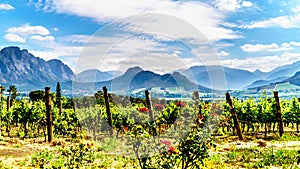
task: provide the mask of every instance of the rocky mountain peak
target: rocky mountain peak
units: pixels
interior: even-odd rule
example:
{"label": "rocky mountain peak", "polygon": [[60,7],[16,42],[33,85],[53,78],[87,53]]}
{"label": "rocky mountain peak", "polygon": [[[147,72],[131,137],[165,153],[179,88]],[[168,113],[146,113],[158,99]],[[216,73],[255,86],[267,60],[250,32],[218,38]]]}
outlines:
{"label": "rocky mountain peak", "polygon": [[37,88],[47,86],[54,84],[58,81],[68,81],[73,79],[75,75],[70,68],[59,60],[54,60],[46,61],[31,54],[28,50],[24,49],[22,51],[19,47],[13,46],[11,47],[7,47],[3,48],[0,52],[0,84],[4,85],[8,85],[13,84],[22,88]]}

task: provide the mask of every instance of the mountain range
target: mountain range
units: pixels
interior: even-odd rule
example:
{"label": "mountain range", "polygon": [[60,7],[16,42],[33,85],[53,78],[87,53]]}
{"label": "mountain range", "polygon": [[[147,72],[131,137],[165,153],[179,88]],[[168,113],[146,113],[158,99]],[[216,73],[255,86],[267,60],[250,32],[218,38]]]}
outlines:
{"label": "mountain range", "polygon": [[75,75],[71,69],[60,61],[55,59],[53,60],[46,61],[40,58],[36,57],[31,54],[26,50],[22,50],[18,47],[9,47],[3,48],[0,52],[0,84],[6,86],[12,84],[16,85],[19,89],[31,89],[42,88],[48,85],[54,86],[58,81],[70,81],[75,79]]}
{"label": "mountain range", "polygon": [[18,47],[5,47],[0,52],[0,84],[8,87],[11,84],[16,85],[19,90],[31,90],[42,89],[46,86],[54,87],[58,81],[62,83],[62,88],[68,90],[72,90],[72,85],[81,89],[88,88],[98,90],[104,86],[108,86],[109,90],[123,92],[141,88],[164,87],[181,87],[187,90],[191,90],[198,89],[204,91],[208,91],[216,85],[212,83],[224,83],[225,89],[250,89],[259,88],[276,84],[288,82],[292,84],[300,86],[300,61],[287,65],[278,67],[269,72],[262,72],[259,70],[252,72],[245,70],[219,66],[194,66],[187,69],[178,70],[171,73],[161,75],[150,71],[144,70],[139,67],[129,68],[126,72],[122,73],[117,71],[104,72],[95,69],[87,70],[75,75],[71,69],[61,61],[56,59],[46,61],[29,53],[28,50],[22,50]]}

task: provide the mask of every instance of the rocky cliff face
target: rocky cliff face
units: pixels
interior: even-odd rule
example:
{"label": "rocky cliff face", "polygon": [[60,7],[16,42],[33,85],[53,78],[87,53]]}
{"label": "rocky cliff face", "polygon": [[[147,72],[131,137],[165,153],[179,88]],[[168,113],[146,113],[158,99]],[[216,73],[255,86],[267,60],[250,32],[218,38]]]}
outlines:
{"label": "rocky cliff face", "polygon": [[22,86],[27,86],[30,88],[34,88],[34,87],[38,88],[42,86],[49,85],[58,81],[68,81],[72,80],[75,76],[71,69],[67,65],[63,64],[60,60],[52,60],[46,61],[31,54],[26,50],[22,50],[18,47],[5,47],[0,52],[0,84],[8,85],[12,84]]}

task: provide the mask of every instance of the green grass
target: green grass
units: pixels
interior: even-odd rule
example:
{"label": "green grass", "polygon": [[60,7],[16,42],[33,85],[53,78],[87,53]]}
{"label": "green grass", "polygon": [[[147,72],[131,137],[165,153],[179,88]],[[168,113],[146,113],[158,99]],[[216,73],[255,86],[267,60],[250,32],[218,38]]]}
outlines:
{"label": "green grass", "polygon": [[233,167],[248,168],[268,168],[273,166],[277,167],[288,168],[300,168],[300,151],[294,150],[289,150],[269,148],[261,148],[255,147],[257,148],[243,149],[234,149],[231,151],[224,154],[214,154],[207,160],[205,162],[206,167],[211,166],[209,167],[216,168],[229,168]]}

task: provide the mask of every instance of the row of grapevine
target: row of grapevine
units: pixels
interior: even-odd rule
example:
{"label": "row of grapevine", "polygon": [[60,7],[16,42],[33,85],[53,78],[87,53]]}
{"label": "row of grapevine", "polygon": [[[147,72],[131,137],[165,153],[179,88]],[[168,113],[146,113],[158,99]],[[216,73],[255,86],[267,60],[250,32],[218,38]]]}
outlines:
{"label": "row of grapevine", "polygon": [[[64,108],[61,114],[58,107],[53,106],[52,110],[53,116],[54,134],[58,135],[71,136],[75,137],[81,132],[82,127],[86,132],[95,137],[104,133],[112,126],[117,133],[124,133],[124,131],[130,131],[132,125],[138,123],[145,123],[150,120],[151,116],[144,115],[153,111],[155,118],[160,117],[163,122],[155,120],[155,124],[165,127],[170,127],[179,128],[189,123],[194,123],[197,117],[196,111],[200,111],[206,115],[212,114],[213,105],[216,104],[220,110],[216,115],[218,118],[218,125],[224,131],[235,130],[234,121],[230,106],[223,101],[215,103],[200,102],[196,103],[200,106],[195,111],[195,101],[187,102],[185,107],[180,108],[180,113],[175,108],[176,102],[171,102],[168,104],[164,101],[152,103],[154,108],[149,109],[149,105],[146,100],[140,99],[139,103],[131,103],[132,99],[127,98],[129,104],[115,103],[110,99],[108,105],[103,101],[89,101],[94,103],[87,106],[89,107],[82,106],[75,111],[67,102],[63,103]],[[45,134],[46,127],[46,107],[43,100],[31,101],[26,100],[18,101],[14,100],[12,105],[9,109],[6,98],[1,98],[0,120],[1,128],[5,130],[7,136],[16,135],[21,135],[24,137],[37,137]],[[232,103],[240,123],[242,132],[259,131],[264,127],[266,132],[273,128],[273,132],[278,125],[277,107],[275,98],[262,97],[257,100],[249,98],[244,100],[232,99]],[[297,97],[290,100],[280,100],[282,116],[285,126],[291,125],[297,128],[297,132],[299,131],[300,115],[300,107]],[[112,124],[108,123],[107,111],[107,105],[111,110]],[[81,100],[77,99],[76,103],[83,105],[81,101],[88,102],[85,100]],[[143,113],[142,109],[144,108],[148,109]],[[202,119],[204,122],[206,119]]]}
{"label": "row of grapevine", "polygon": [[[300,111],[300,106],[299,102],[297,98],[293,98],[292,100],[277,100],[274,98],[263,96],[257,100],[252,98],[248,98],[244,100],[238,100],[237,98],[233,99],[233,104],[235,108],[236,112],[241,124],[242,132],[246,132],[248,133],[250,129],[254,132],[259,132],[264,128],[265,136],[266,138],[267,133],[276,129],[280,132],[280,123],[277,122],[282,120],[286,127],[290,126],[291,123],[293,128],[295,125],[299,133]],[[233,120],[230,113],[230,108],[225,103],[224,110],[222,116],[225,116],[228,121],[227,121],[230,126],[233,126]],[[278,112],[280,110],[280,118],[282,113],[282,119],[279,119]],[[281,131],[281,136],[283,131]],[[244,130],[247,129],[247,131]]]}

